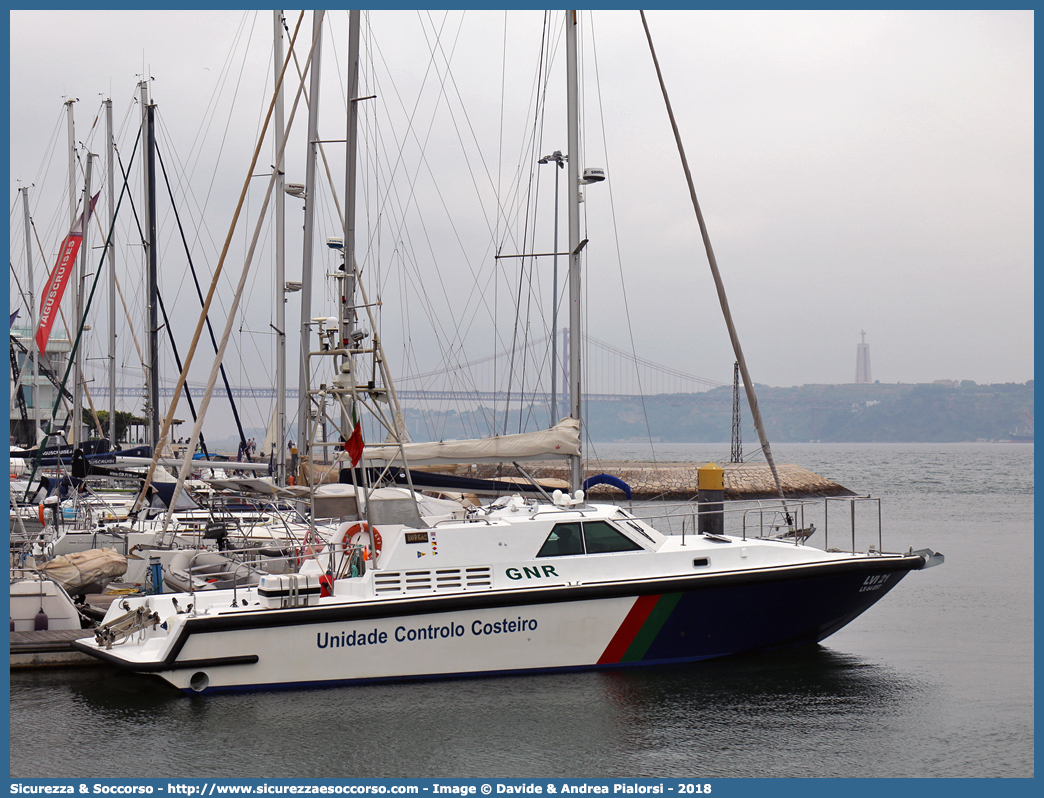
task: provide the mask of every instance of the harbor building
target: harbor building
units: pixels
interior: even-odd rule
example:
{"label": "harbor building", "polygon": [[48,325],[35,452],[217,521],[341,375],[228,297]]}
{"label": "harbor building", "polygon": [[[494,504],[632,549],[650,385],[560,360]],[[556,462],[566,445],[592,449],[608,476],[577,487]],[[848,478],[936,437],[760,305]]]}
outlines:
{"label": "harbor building", "polygon": [[[53,336],[48,340],[44,363],[40,363],[38,371],[39,376],[35,378],[32,364],[26,365],[27,354],[35,348],[32,329],[28,327],[13,326],[10,331],[11,339],[11,366],[12,384],[21,377],[17,390],[12,393],[10,434],[13,442],[23,446],[32,447],[37,443],[37,427],[45,430],[49,427],[50,417],[57,394],[57,387],[66,371],[71,346],[67,336]],[[64,405],[60,410],[58,420],[59,428],[69,428],[69,409]]]}

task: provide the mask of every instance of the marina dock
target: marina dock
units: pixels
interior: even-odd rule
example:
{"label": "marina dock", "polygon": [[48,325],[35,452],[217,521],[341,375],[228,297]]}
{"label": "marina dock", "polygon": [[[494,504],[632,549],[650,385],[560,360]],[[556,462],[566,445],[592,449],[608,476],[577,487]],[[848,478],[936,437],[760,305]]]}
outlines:
{"label": "marina dock", "polygon": [[[93,636],[92,630],[46,630],[44,631],[18,631],[10,633],[10,669],[14,670],[56,667],[96,667],[104,664],[100,660],[75,650],[71,641]],[[123,598],[122,594],[92,594],[87,596],[87,601],[91,606],[101,609],[107,608],[114,599]]]}
{"label": "marina dock", "polygon": [[10,670],[47,667],[94,666],[102,663],[97,659],[72,649],[72,640],[93,636],[91,630],[52,630],[48,631],[18,631],[10,633]]}

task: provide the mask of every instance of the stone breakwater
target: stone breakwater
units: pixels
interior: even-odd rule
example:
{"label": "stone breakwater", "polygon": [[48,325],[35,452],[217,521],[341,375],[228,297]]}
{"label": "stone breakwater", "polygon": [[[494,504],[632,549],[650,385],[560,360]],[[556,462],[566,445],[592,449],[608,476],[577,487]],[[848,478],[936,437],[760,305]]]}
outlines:
{"label": "stone breakwater", "polygon": [[[635,498],[665,497],[675,499],[689,499],[697,496],[697,469],[704,463],[663,463],[620,461],[602,461],[584,466],[584,479],[604,473],[617,477],[629,485]],[[724,499],[729,500],[778,498],[778,493],[767,463],[720,464],[724,471]],[[853,491],[809,470],[795,464],[776,464],[786,498],[808,498],[855,495]],[[559,464],[535,463],[522,464],[526,471],[549,487],[568,488],[569,469]],[[486,478],[518,476],[512,467],[489,465],[457,470],[458,474]],[[603,484],[593,486],[588,493],[593,497],[606,498],[621,497],[621,490]]]}
{"label": "stone breakwater", "polygon": [[[705,463],[663,463],[603,460],[584,465],[584,479],[604,473],[617,477],[631,486],[633,498],[652,498],[691,499],[697,497],[697,469]],[[730,463],[718,464],[724,469],[724,499],[729,500],[779,498],[771,472],[766,462],[736,464]],[[785,498],[812,498],[856,495],[853,491],[809,470],[795,464],[776,464]],[[529,461],[521,465],[548,489],[568,490],[569,468],[560,462]],[[510,464],[490,464],[486,465],[462,465],[446,468],[419,468],[464,476],[491,479],[524,480]],[[314,474],[315,484],[338,481],[338,469],[327,464],[317,463],[311,466],[304,457],[298,484],[307,484],[309,471]],[[592,497],[604,499],[622,498],[621,490],[601,483],[588,491]]]}

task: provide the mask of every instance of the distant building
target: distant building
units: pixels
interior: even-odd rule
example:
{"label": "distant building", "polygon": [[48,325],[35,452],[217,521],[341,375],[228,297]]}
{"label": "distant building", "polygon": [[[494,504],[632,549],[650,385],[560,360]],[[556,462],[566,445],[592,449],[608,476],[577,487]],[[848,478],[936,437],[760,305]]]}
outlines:
{"label": "distant building", "polygon": [[[50,425],[50,417],[58,390],[46,376],[47,369],[59,382],[66,370],[71,346],[67,336],[51,335],[46,346],[46,361],[41,364],[44,368],[38,380],[34,382],[33,369],[25,364],[26,356],[25,351],[31,351],[35,346],[32,329],[27,326],[11,326],[10,333],[12,341],[11,350],[13,356],[11,384],[21,374],[20,384],[24,407],[17,399],[17,394],[12,397],[10,419],[10,437],[21,446],[34,446],[37,442],[36,421],[39,416],[41,427],[46,430]],[[59,428],[69,429],[69,407],[61,407],[57,420]]]}
{"label": "distant building", "polygon": [[868,384],[872,382],[871,373],[869,345],[865,341],[866,332],[861,330],[862,342],[857,345],[856,384]]}

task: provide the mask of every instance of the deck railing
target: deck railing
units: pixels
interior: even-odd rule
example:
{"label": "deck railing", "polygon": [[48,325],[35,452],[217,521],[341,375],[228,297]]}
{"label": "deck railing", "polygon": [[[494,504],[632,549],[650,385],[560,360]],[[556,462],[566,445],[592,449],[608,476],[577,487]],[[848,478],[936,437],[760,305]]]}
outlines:
{"label": "deck railing", "polygon": [[[746,540],[750,538],[772,538],[788,540],[799,546],[809,540],[818,531],[815,523],[808,522],[812,512],[822,506],[823,537],[821,547],[829,551],[829,533],[830,509],[837,502],[848,502],[851,536],[850,549],[853,554],[857,551],[856,505],[868,503],[876,505],[876,543],[869,545],[869,550],[883,551],[883,529],[880,498],[868,496],[851,497],[825,497],[821,499],[753,500],[737,500],[715,503],[707,507],[694,502],[664,503],[640,503],[630,508],[630,512],[636,517],[651,524],[664,534],[681,535],[683,544],[688,534],[698,534],[700,519],[712,515],[723,516],[725,534]],[[867,532],[864,524],[862,534]],[[837,509],[832,517],[837,517]]]}

